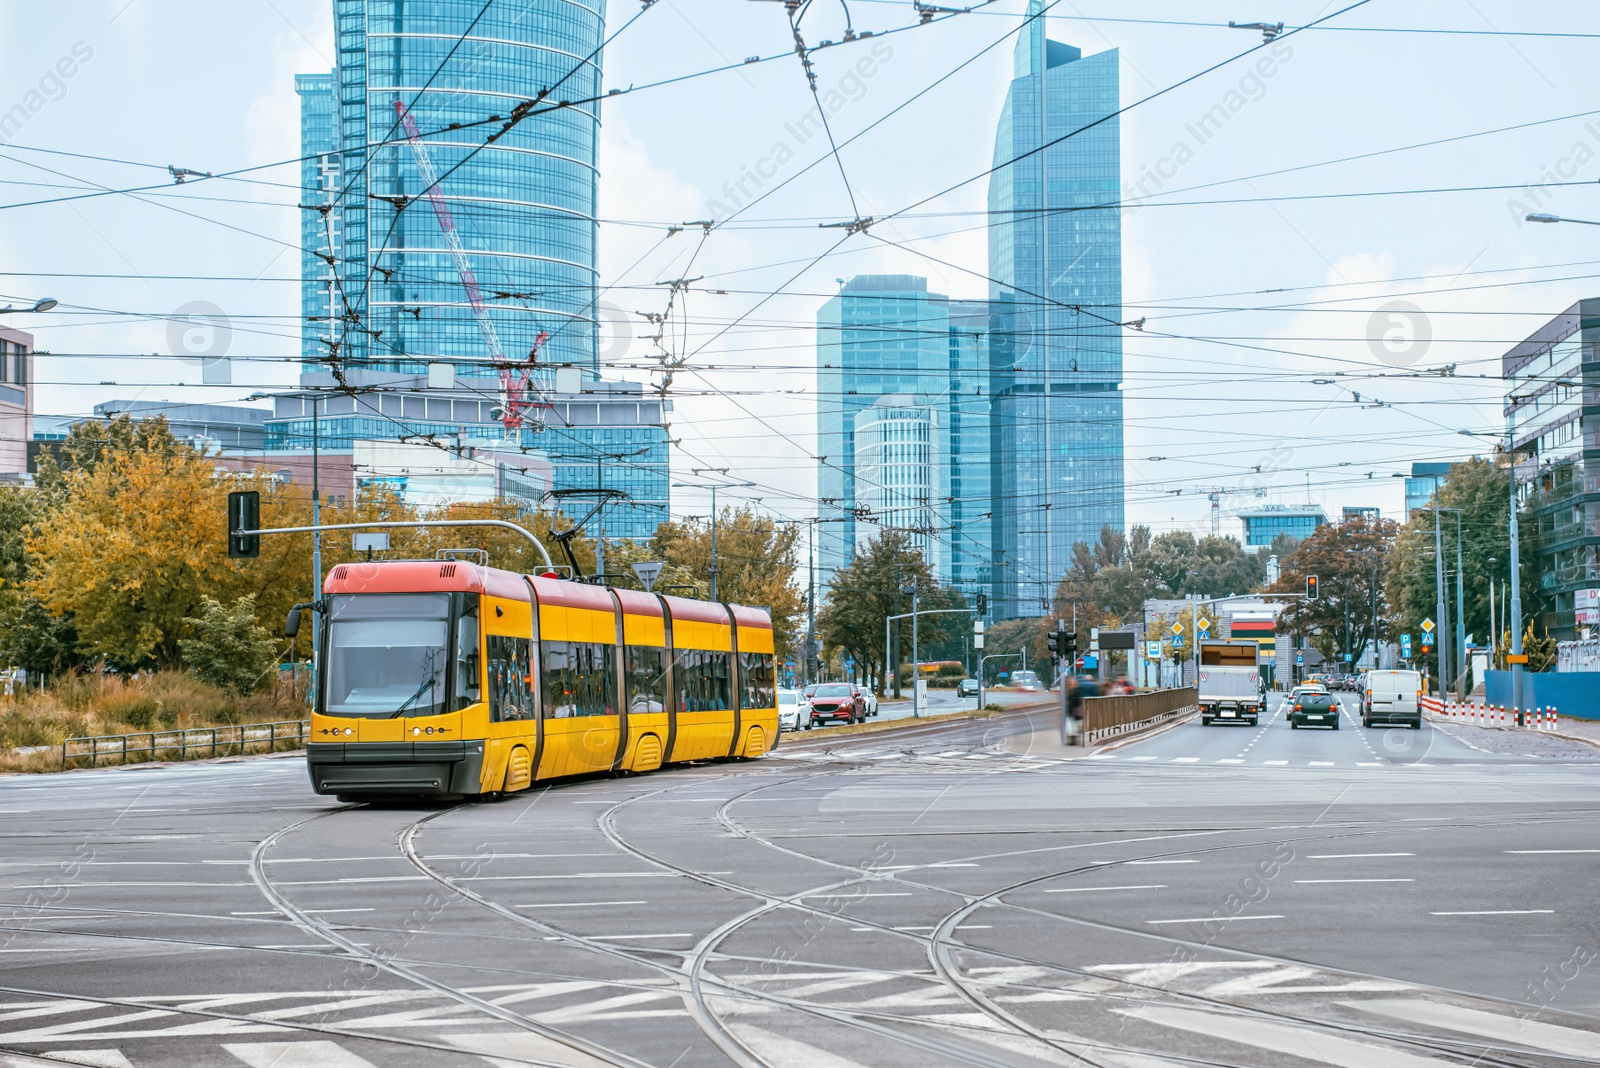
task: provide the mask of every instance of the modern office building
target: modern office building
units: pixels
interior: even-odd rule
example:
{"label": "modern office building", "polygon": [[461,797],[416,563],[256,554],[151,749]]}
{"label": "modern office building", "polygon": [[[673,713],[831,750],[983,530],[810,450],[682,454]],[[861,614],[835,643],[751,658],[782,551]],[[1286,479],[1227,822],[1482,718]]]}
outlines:
{"label": "modern office building", "polygon": [[0,481],[23,481],[30,469],[29,454],[33,431],[33,402],[32,371],[34,340],[31,334],[0,325]]}
{"label": "modern office building", "polygon": [[[669,448],[662,420],[671,403],[646,394],[639,383],[594,380],[584,382],[581,394],[552,394],[540,433],[525,428],[515,449],[551,470],[548,487],[540,481],[537,489],[619,489],[628,496],[607,506],[603,519],[607,538],[649,538],[668,516],[670,476]],[[359,442],[412,441],[435,449],[492,448],[505,452],[502,424],[492,415],[499,402],[493,392],[427,391],[424,378],[371,370],[346,372],[346,381],[371,392],[337,392],[330,372],[302,374],[303,390],[274,396],[274,410],[264,421],[265,448],[276,451],[309,451],[315,438],[321,449],[349,451]],[[581,498],[559,502],[560,509],[575,520],[586,514],[595,501]],[[516,490],[505,495],[533,501],[525,490],[536,483],[499,482]]]}
{"label": "modern office building", "polygon": [[933,403],[918,404],[911,396],[888,395],[854,416],[854,469],[857,487],[856,505],[874,518],[880,529],[892,528],[910,532],[913,542],[940,577],[949,576],[949,525],[948,484],[949,464],[937,453],[941,443],[949,440],[941,405]]}
{"label": "modern office building", "polygon": [[989,386],[989,303],[981,300],[950,300],[948,321],[950,354],[947,419],[949,430],[949,584],[969,594],[983,593],[993,601],[993,503],[991,491],[991,398]]}
{"label": "modern office building", "polygon": [[1343,520],[1362,519],[1373,523],[1381,518],[1381,508],[1374,506],[1347,506],[1342,507],[1341,514]]}
{"label": "modern office building", "polygon": [[270,413],[266,409],[239,405],[137,400],[114,400],[94,405],[94,419],[107,420],[126,414],[137,422],[159,417],[165,420],[174,437],[212,453],[261,450],[265,443],[264,424]]}
{"label": "modern office building", "polygon": [[[906,275],[861,275],[843,283],[838,293],[821,306],[817,315],[818,469],[819,522],[817,532],[820,590],[825,594],[834,571],[853,560],[858,544],[874,539],[880,530],[897,525],[904,512],[887,518],[864,507],[866,493],[884,488],[864,480],[856,465],[861,453],[856,440],[858,416],[887,397],[897,398],[896,408],[933,408],[941,411],[926,453],[930,462],[946,466],[951,460],[947,411],[951,359],[950,308],[946,297],[928,292],[926,278]],[[947,519],[932,536],[942,548],[938,557],[930,560],[941,581],[949,581]],[[929,486],[947,481],[929,474],[924,480]]]}
{"label": "modern office building", "polygon": [[1418,509],[1429,507],[1435,492],[1447,482],[1451,464],[1439,462],[1414,462],[1404,484],[1405,492],[1405,513],[1407,518]]}
{"label": "modern office building", "polygon": [[[1119,122],[1110,116],[1120,107],[1117,50],[1086,56],[1077,48],[1047,39],[1042,16],[1027,23],[1016,45],[1013,76],[998,126],[988,195],[991,322],[993,577],[1001,617],[1050,613],[1056,581],[1064,573],[1074,542],[1094,542],[1102,526],[1124,527],[1121,264]],[[1040,0],[1030,0],[1029,14],[1041,13]]]}
{"label": "modern office building", "polygon": [[[587,0],[551,8],[442,1],[400,5],[369,0],[335,0],[337,67],[332,73],[297,76],[302,122],[302,203],[329,208],[302,212],[303,390],[322,391],[318,426],[324,447],[349,450],[358,442],[408,441],[473,447],[502,439],[500,386],[440,216],[446,213],[480,290],[502,351],[509,360],[525,360],[540,332],[547,333],[534,383],[549,401],[522,430],[518,449],[550,460],[554,489],[620,488],[629,498],[606,507],[606,536],[648,538],[668,515],[668,445],[661,400],[644,397],[638,384],[598,380],[596,222],[598,104],[538,108],[486,144],[519,105],[548,93],[553,101],[590,99],[600,95],[604,2]],[[311,398],[284,394],[265,427],[269,450],[311,448]],[[435,211],[395,104],[407,108],[425,146],[446,212]],[[580,368],[580,393],[554,394],[556,367]],[[594,500],[565,499],[559,507],[574,519],[587,513]],[[338,351],[342,383],[317,360]],[[381,393],[339,393],[335,385],[377,386]],[[455,384],[428,370],[443,363],[455,369]]]}
{"label": "modern office building", "polygon": [[1591,402],[1600,392],[1600,298],[1580,300],[1505,354],[1501,364],[1508,391],[1505,413],[1513,439],[1517,491],[1529,518],[1521,525],[1521,537],[1532,538],[1536,553],[1542,613],[1524,616],[1560,640],[1576,638],[1575,602],[1581,592],[1600,587],[1600,416]]}
{"label": "modern office building", "polygon": [[[600,95],[604,15],[601,0],[550,6],[444,2],[398,4],[373,0],[334,0],[338,64],[330,76],[300,76],[305,203],[331,205],[338,279],[335,297],[346,320],[336,325],[342,355],[384,369],[418,374],[433,359],[451,360],[463,376],[490,375],[486,346],[426,187],[395,104],[410,112],[438,177],[437,187],[481,288],[505,355],[524,359],[541,330],[550,333],[540,363],[596,370],[596,211],[598,104],[541,108],[499,133],[514,109],[547,93],[555,100],[592,100]],[[306,272],[306,316],[326,316],[327,296],[320,267]],[[327,235],[302,234],[309,249],[327,249]],[[321,230],[321,214],[308,210],[307,229]]]}
{"label": "modern office building", "polygon": [[1271,545],[1278,536],[1285,535],[1298,541],[1306,537],[1328,521],[1324,508],[1316,505],[1294,506],[1269,504],[1241,510],[1236,513],[1243,526],[1243,547],[1248,552],[1257,552]]}

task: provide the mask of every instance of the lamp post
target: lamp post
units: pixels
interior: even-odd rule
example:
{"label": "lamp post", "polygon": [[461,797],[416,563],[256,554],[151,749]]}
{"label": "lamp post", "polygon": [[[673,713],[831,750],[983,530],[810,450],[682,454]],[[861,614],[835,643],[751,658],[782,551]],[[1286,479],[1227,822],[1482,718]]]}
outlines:
{"label": "lamp post", "polygon": [[[1520,554],[1515,442],[1515,434],[1512,416],[1508,408],[1504,441],[1507,460],[1509,491],[1508,529],[1509,537],[1510,587],[1509,591],[1511,644],[1512,702],[1520,717],[1523,706],[1523,676],[1522,607],[1520,589]],[[1587,222],[1583,220],[1564,220],[1554,216],[1540,217],[1528,215],[1529,221],[1548,222],[1564,221]],[[1464,429],[1459,432],[1465,436],[1485,437],[1499,437]]]}
{"label": "lamp post", "polygon": [[54,298],[46,297],[39,299],[29,306],[8,305],[0,310],[0,314],[9,313],[42,313],[47,312],[57,307],[59,302]]}
{"label": "lamp post", "polygon": [[[1436,613],[1438,617],[1438,632],[1440,640],[1436,657],[1439,669],[1439,694],[1443,696],[1445,678],[1448,668],[1447,644],[1449,637],[1446,627],[1446,605],[1442,537],[1439,502],[1440,476],[1435,474],[1420,476],[1433,479],[1433,492],[1432,496],[1435,524]],[[1395,477],[1409,477],[1398,473]]]}
{"label": "lamp post", "polygon": [[[596,489],[604,490],[604,460],[620,461],[644,455],[650,450],[646,446],[630,452],[611,453],[597,452],[593,454],[597,475]],[[596,514],[597,527],[595,571],[597,575],[605,575],[604,556],[605,528],[604,523],[604,509],[605,497],[601,494],[600,507]],[[553,461],[575,461],[588,462],[590,456],[586,454],[577,456],[565,455],[553,455],[548,458]]]}
{"label": "lamp post", "polygon": [[[717,552],[718,517],[716,499],[718,489],[746,487],[755,486],[754,482],[749,481],[737,482],[719,482],[712,481],[704,483],[673,483],[674,487],[709,489],[711,493],[711,559],[709,572],[710,588],[710,598],[714,603],[718,598],[718,575]],[[692,468],[691,473],[696,476],[707,474],[727,475],[729,468]]]}

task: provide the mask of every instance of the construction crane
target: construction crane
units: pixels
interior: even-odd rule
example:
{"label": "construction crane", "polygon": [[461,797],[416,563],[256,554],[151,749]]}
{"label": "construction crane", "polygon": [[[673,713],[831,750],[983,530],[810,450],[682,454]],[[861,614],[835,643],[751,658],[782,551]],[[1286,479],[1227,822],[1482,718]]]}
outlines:
{"label": "construction crane", "polygon": [[520,363],[508,360],[487,309],[479,286],[459,237],[450,209],[439,191],[436,171],[414,120],[402,101],[394,100],[394,109],[403,128],[428,199],[466,293],[481,336],[489,352],[491,365],[497,371],[501,386],[500,417],[507,442],[518,442],[526,413],[533,409],[532,429],[544,430],[543,410],[550,407],[547,397],[538,389],[536,399],[530,399],[533,373],[539,351],[548,340],[548,332],[541,330],[535,339],[526,360]]}
{"label": "construction crane", "polygon": [[1258,487],[1211,487],[1207,488],[1198,488],[1193,491],[1206,493],[1211,506],[1210,518],[1211,524],[1211,535],[1215,537],[1220,535],[1220,502],[1223,495],[1250,494],[1258,498],[1267,497],[1265,489]]}

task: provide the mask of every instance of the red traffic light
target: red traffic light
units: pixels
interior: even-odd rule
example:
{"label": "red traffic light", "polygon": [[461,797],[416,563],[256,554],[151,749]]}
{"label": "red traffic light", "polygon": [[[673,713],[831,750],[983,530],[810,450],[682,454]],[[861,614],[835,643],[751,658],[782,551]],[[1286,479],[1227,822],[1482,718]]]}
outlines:
{"label": "red traffic light", "polygon": [[1306,598],[1315,600],[1318,596],[1318,576],[1309,574],[1306,578]]}

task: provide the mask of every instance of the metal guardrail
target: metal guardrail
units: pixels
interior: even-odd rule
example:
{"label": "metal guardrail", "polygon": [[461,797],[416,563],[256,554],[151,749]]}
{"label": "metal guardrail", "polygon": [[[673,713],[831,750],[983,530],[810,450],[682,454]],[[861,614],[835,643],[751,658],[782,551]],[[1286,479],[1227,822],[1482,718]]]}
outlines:
{"label": "metal guardrail", "polygon": [[1198,690],[1193,686],[1167,689],[1132,695],[1086,698],[1083,703],[1083,728],[1085,743],[1092,743],[1147,727],[1180,715],[1198,704]]}
{"label": "metal guardrail", "polygon": [[97,766],[101,759],[117,763],[127,763],[130,758],[185,760],[247,753],[253,748],[263,752],[275,752],[280,744],[294,742],[294,748],[304,748],[310,725],[309,719],[266,723],[68,738],[61,743],[61,765],[64,769],[72,761],[88,760],[89,766]]}

